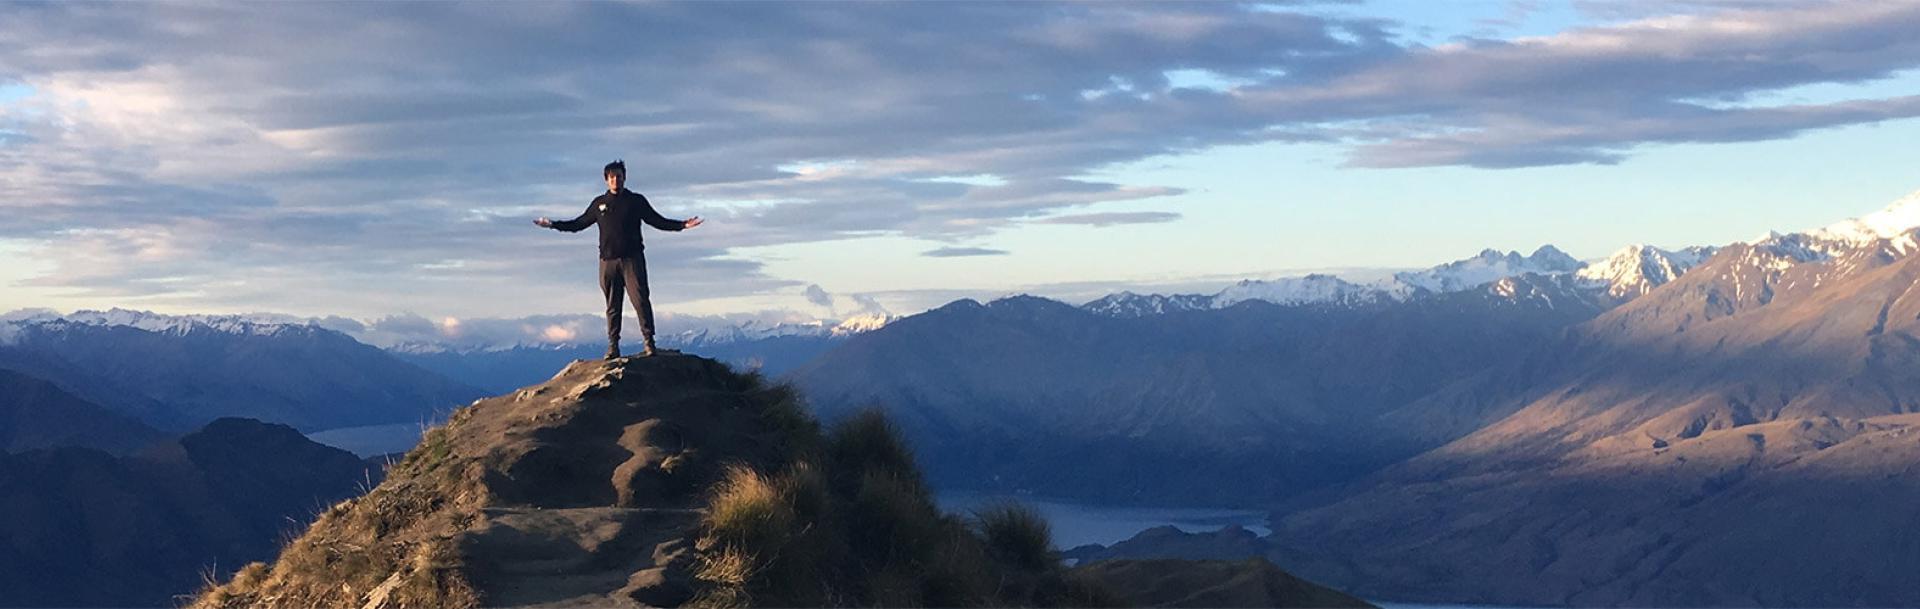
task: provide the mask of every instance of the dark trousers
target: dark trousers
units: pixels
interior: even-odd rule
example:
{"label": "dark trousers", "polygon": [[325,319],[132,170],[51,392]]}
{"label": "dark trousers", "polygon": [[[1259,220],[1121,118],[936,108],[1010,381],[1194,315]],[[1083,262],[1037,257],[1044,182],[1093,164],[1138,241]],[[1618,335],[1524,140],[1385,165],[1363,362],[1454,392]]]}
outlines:
{"label": "dark trousers", "polygon": [[606,303],[607,334],[610,347],[615,347],[619,344],[622,328],[623,304],[623,289],[626,298],[631,300],[637,310],[641,333],[646,344],[652,345],[654,337],[654,322],[652,308],[650,303],[644,255],[637,255],[630,257],[600,261],[600,283]]}

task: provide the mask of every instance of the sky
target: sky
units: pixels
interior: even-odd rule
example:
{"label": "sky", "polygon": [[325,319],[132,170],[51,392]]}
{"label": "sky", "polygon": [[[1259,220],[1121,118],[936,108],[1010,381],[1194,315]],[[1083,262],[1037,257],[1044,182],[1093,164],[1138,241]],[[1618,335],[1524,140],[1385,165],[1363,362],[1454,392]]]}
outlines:
{"label": "sky", "polygon": [[1919,189],[1920,2],[1541,2],[1138,3],[104,3],[0,4],[0,310],[133,308],[173,313],[260,313],[420,321],[591,314],[600,308],[593,237],[536,228],[533,217],[573,218],[601,191],[600,166],[624,158],[633,188],[669,217],[702,216],[709,223],[687,232],[646,235],[654,299],[664,318],[793,320],[918,311],[958,298],[1027,292],[1079,302],[1116,290],[1209,292],[1238,279],[1429,266],[1489,249],[1529,251],[1548,242],[1589,260],[1629,244],[1716,245],[1860,216]]}

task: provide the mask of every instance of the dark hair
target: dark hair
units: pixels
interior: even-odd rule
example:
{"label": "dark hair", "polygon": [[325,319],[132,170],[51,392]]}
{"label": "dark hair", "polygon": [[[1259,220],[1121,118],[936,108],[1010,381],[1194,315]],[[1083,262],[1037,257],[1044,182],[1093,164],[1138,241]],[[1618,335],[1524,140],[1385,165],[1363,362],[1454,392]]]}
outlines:
{"label": "dark hair", "polygon": [[607,164],[603,169],[603,177],[612,173],[617,172],[624,176],[626,175],[626,168],[623,160],[616,160]]}

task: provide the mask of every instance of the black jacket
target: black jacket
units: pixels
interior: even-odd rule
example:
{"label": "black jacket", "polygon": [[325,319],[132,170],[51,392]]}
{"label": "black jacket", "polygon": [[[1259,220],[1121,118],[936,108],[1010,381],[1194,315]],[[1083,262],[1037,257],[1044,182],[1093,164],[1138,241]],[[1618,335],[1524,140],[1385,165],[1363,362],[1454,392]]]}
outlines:
{"label": "black jacket", "polygon": [[582,215],[572,220],[554,221],[551,228],[567,232],[577,232],[596,224],[600,226],[599,250],[601,259],[608,260],[639,256],[644,248],[641,233],[642,222],[664,231],[679,231],[685,229],[685,221],[665,218],[655,210],[644,196],[623,188],[617,193],[605,193],[594,199]]}

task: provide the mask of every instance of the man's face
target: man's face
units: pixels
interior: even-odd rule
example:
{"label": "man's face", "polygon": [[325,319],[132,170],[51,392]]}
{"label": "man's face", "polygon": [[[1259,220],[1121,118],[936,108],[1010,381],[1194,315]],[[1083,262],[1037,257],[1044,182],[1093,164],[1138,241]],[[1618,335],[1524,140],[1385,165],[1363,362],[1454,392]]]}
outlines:
{"label": "man's face", "polygon": [[606,172],[604,176],[609,191],[617,191],[624,185],[625,176],[623,172]]}

